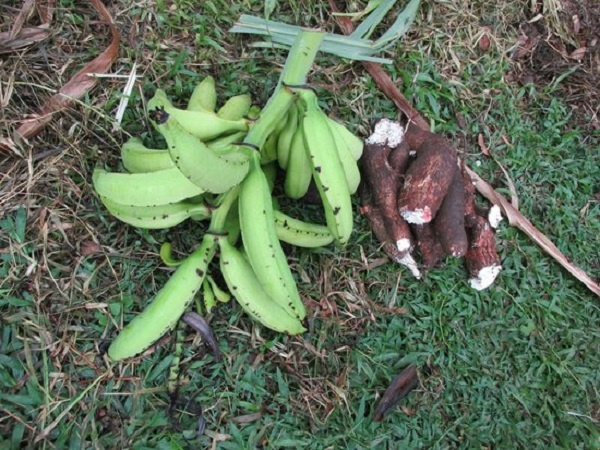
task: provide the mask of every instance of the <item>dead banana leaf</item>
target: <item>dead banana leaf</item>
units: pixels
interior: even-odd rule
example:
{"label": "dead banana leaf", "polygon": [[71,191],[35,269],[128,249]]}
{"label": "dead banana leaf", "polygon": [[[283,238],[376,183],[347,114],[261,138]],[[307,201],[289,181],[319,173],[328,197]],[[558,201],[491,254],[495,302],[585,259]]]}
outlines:
{"label": "dead banana leaf", "polygon": [[52,21],[54,9],[55,8],[56,0],[46,0],[36,4],[36,8],[41,21],[44,24],[48,24]]}
{"label": "dead banana leaf", "polygon": [[10,37],[11,32],[0,32],[0,54],[5,53],[9,53],[47,39],[51,34],[47,24],[36,27],[29,27],[21,29],[14,37]]}
{"label": "dead banana leaf", "polygon": [[[474,172],[467,167],[468,173],[476,183],[477,190],[485,197],[503,210],[511,226],[515,226],[527,235],[547,253],[595,294],[600,296],[600,286],[580,268],[570,262],[566,256],[543,234],[505,198],[497,192]],[[427,122],[416,109],[415,110],[395,85],[390,77],[380,65],[372,62],[362,61],[363,65],[371,75],[384,94],[393,101],[400,110],[416,125],[425,130],[429,128]],[[341,16],[333,16],[344,34],[351,34],[355,26],[349,18]],[[335,0],[328,0],[333,13],[340,12]]]}
{"label": "dead banana leaf", "polygon": [[90,2],[104,20],[110,24],[110,29],[112,37],[112,41],[108,48],[101,53],[98,57],[88,63],[60,89],[58,93],[52,96],[34,119],[26,120],[20,125],[16,131],[20,137],[27,139],[32,137],[39,133],[52,118],[53,114],[59,112],[71,105],[73,99],[78,99],[82,97],[97,84],[97,79],[90,74],[106,73],[116,58],[118,53],[120,37],[117,29],[110,14],[104,5],[100,0],[90,0]]}

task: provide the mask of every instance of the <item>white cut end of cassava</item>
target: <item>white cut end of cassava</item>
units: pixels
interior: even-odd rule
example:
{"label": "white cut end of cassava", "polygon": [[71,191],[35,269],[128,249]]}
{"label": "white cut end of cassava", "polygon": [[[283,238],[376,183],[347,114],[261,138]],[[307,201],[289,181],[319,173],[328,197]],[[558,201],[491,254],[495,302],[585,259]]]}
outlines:
{"label": "white cut end of cassava", "polygon": [[421,277],[421,273],[414,258],[408,253],[406,255],[397,261],[398,263],[407,267],[415,278],[420,279]]}
{"label": "white cut end of cassava", "polygon": [[397,147],[404,139],[404,128],[397,122],[392,121],[388,119],[381,119],[375,126],[374,132],[367,138],[366,142],[367,144],[382,145],[387,145],[390,147]]}
{"label": "white cut end of cassava", "polygon": [[410,250],[411,244],[410,239],[404,238],[405,239],[400,239],[396,241],[396,245],[397,249],[401,252],[404,252]]}
{"label": "white cut end of cassava", "polygon": [[496,205],[493,205],[490,210],[488,216],[488,220],[492,228],[496,229],[501,221],[503,220],[500,207]]}
{"label": "white cut end of cassava", "polygon": [[424,208],[420,208],[413,211],[407,210],[400,210],[401,216],[408,222],[414,224],[423,224],[431,222],[431,212],[428,206]]}
{"label": "white cut end of cassava", "polygon": [[494,265],[487,267],[482,268],[479,272],[477,276],[470,279],[469,281],[472,288],[479,291],[488,288],[494,281],[500,272],[502,266],[495,264]]}

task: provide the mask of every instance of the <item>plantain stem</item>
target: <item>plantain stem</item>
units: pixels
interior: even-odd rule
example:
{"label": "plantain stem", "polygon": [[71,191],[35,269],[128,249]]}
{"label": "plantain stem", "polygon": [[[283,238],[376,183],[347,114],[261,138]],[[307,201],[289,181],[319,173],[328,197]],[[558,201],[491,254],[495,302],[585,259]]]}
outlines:
{"label": "plantain stem", "polygon": [[169,373],[167,384],[167,389],[173,405],[175,404],[177,400],[178,382],[180,370],[180,363],[183,350],[184,333],[183,332],[183,324],[180,320],[176,328],[176,339],[175,348],[173,354],[173,359],[170,364]]}
{"label": "plantain stem", "polygon": [[212,212],[211,220],[208,231],[216,234],[221,234],[225,231],[224,229],[226,218],[230,209],[238,197],[240,188],[239,185],[224,193],[221,199],[219,206]]}
{"label": "plantain stem", "polygon": [[288,55],[283,71],[280,76],[276,89],[263,109],[259,118],[249,130],[244,142],[262,148],[266,140],[277,124],[285,115],[292,103],[295,95],[283,85],[298,85],[305,84],[308,72],[309,72],[326,33],[321,31],[311,30],[303,30],[297,35]]}

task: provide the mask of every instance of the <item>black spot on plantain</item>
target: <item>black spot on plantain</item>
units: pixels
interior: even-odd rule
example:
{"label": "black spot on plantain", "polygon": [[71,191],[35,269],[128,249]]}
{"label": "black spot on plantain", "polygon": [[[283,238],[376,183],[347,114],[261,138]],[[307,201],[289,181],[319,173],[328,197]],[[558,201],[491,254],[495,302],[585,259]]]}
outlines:
{"label": "black spot on plantain", "polygon": [[163,124],[169,119],[170,115],[165,111],[164,107],[156,107],[153,111],[149,112],[152,119],[153,120],[158,124]]}
{"label": "black spot on plantain", "polygon": [[204,271],[198,268],[196,269],[196,273],[200,278],[204,277]]}
{"label": "black spot on plantain", "polygon": [[339,207],[335,207],[333,210],[333,214],[336,215],[338,214],[341,208]]}
{"label": "black spot on plantain", "polygon": [[321,173],[322,168],[320,167],[322,166],[317,166],[316,165],[315,170],[317,173]]}

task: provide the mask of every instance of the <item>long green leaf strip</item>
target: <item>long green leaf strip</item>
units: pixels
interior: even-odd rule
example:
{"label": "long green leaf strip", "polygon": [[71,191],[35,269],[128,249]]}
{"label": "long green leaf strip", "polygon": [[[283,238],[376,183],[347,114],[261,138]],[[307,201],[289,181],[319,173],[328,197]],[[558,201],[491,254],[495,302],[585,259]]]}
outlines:
{"label": "long green leaf strip", "polygon": [[[320,49],[321,51],[349,59],[375,62],[383,64],[391,64],[393,60],[374,56],[389,48],[408,31],[416,16],[421,0],[411,0],[405,8],[398,16],[393,25],[375,41],[368,39],[396,2],[396,0],[387,0],[380,3],[356,29],[350,36],[346,36],[330,33],[326,33]],[[262,35],[269,38],[274,44],[292,45],[295,37],[302,29],[301,27],[272,21],[249,15],[242,15],[236,24],[231,28],[230,32]],[[263,42],[256,45],[265,47],[267,44]]]}

